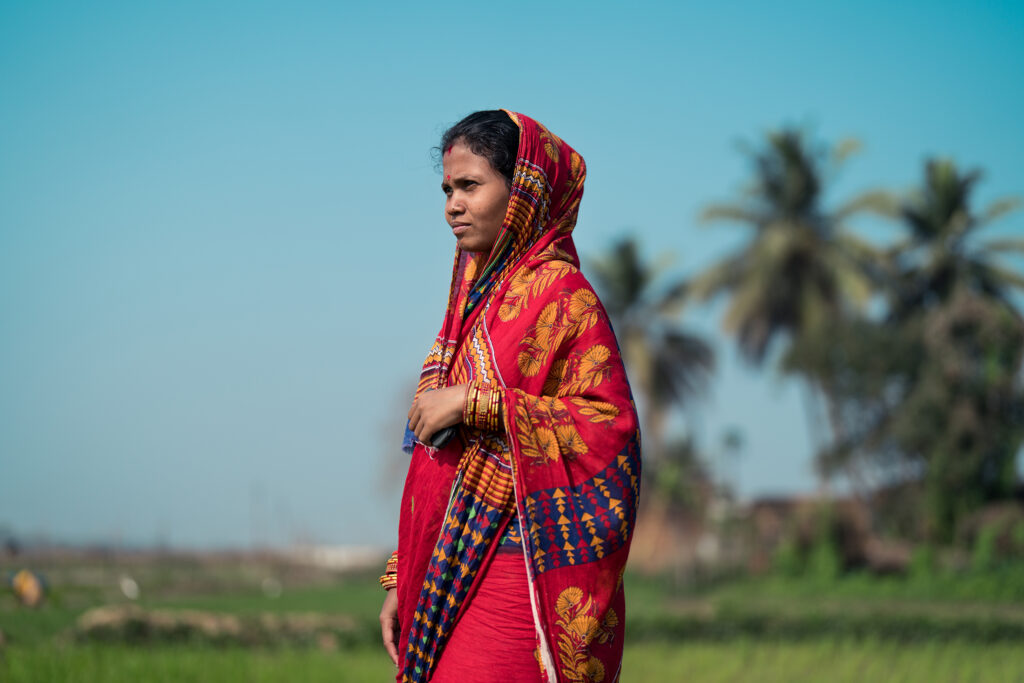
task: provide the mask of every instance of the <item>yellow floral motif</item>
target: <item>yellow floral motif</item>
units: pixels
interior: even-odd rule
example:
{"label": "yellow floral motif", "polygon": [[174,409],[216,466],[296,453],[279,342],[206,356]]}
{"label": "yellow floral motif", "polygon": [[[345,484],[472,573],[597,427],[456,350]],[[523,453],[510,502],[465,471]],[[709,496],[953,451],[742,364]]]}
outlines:
{"label": "yellow floral motif", "polygon": [[[538,260],[543,262],[554,261],[563,261],[569,264],[573,261],[572,255],[558,246],[556,242],[553,242],[544,249],[537,257]],[[574,265],[571,270],[576,270]]]}
{"label": "yellow floral motif", "polygon": [[569,399],[572,403],[578,407],[581,415],[588,417],[590,422],[597,423],[609,421],[615,419],[619,413],[619,409],[614,405],[610,403],[598,401],[592,401],[579,397],[574,397]]}
{"label": "yellow floral motif", "polygon": [[535,421],[543,420],[551,423],[571,421],[571,416],[562,400],[552,397],[543,396],[538,397],[531,412]]}
{"label": "yellow floral motif", "polygon": [[570,263],[562,260],[556,260],[534,269],[525,270],[515,275],[511,281],[498,312],[500,319],[504,321],[512,320],[518,317],[531,297],[537,297],[553,283],[565,275],[576,270]]}
{"label": "yellow floral motif", "polygon": [[560,359],[553,362],[542,390],[542,394],[548,396],[556,395],[559,385],[563,382],[568,366],[566,359]]}
{"label": "yellow floral motif", "polygon": [[532,331],[533,335],[524,338],[518,360],[519,369],[527,378],[537,375],[549,356],[554,342],[560,341],[562,328],[559,301],[554,301],[545,306],[542,310]]}
{"label": "yellow floral motif", "polygon": [[573,292],[570,298],[569,305],[569,318],[574,324],[582,330],[590,329],[597,323],[599,316],[598,300],[595,294],[591,291],[587,289],[580,289]]}
{"label": "yellow floral motif", "polygon": [[558,459],[560,451],[556,435],[552,430],[545,427],[537,427],[534,431],[534,439],[538,449],[545,458],[554,461]]}
{"label": "yellow floral motif", "polygon": [[522,455],[537,463],[553,462],[558,460],[560,454],[554,433],[549,429],[541,427],[531,432],[525,432],[521,438],[520,443]]}
{"label": "yellow floral motif", "polygon": [[570,175],[570,182],[574,182],[578,178],[582,164],[582,158],[574,149],[571,154],[570,161],[571,174]]}
{"label": "yellow floral motif", "polygon": [[580,375],[583,376],[595,374],[600,371],[607,361],[610,356],[610,350],[602,345],[598,344],[591,347],[585,351],[580,359]]}
{"label": "yellow floral motif", "polygon": [[614,636],[613,629],[618,625],[619,621],[613,609],[609,608],[602,618],[598,619],[597,606],[591,597],[587,597],[585,603],[583,591],[577,587],[569,587],[563,590],[556,601],[555,610],[558,617],[556,624],[562,631],[559,635],[558,647],[563,677],[568,681],[584,683],[601,683],[605,678],[605,669],[600,660],[590,654],[590,645],[594,642],[604,644],[610,642]]}
{"label": "yellow floral motif", "polygon": [[[596,296],[589,289],[577,289],[570,294],[567,303],[562,298],[551,301],[542,309],[534,326],[530,332],[523,340],[518,360],[519,367],[524,376],[531,377],[537,375],[546,363],[553,349],[557,348],[563,339],[570,335],[579,336],[594,326],[600,317]],[[604,377],[595,375],[596,369],[590,366],[596,363],[603,363],[611,353],[605,347],[599,345],[592,348],[587,361],[591,363],[583,368],[583,373],[597,378],[586,386],[595,386]],[[569,392],[559,391],[561,396],[579,392]],[[598,358],[603,351],[604,358]]]}
{"label": "yellow floral motif", "polygon": [[536,271],[532,269],[524,269],[517,273],[512,279],[508,290],[498,311],[499,318],[504,321],[515,319],[521,312],[525,299],[536,276]]}
{"label": "yellow floral motif", "polygon": [[575,427],[571,424],[557,425],[555,431],[559,446],[568,455],[583,455],[590,450]]}
{"label": "yellow floral motif", "polygon": [[522,455],[538,464],[557,461],[561,455],[560,442],[555,430],[560,429],[558,425],[571,421],[571,416],[560,400],[548,397],[542,397],[530,406],[528,401],[517,401],[515,419]]}
{"label": "yellow floral motif", "polygon": [[563,216],[562,220],[558,223],[557,228],[558,232],[562,234],[566,234],[572,231],[576,223],[576,219],[581,197],[577,195],[575,199],[564,208],[561,212]]}
{"label": "yellow floral motif", "polygon": [[531,377],[537,374],[540,370],[543,357],[541,348],[533,347],[522,351],[518,357],[518,365],[521,373],[527,377]]}
{"label": "yellow floral motif", "polygon": [[549,303],[541,310],[534,328],[537,341],[544,346],[546,351],[550,348],[552,340],[560,337],[559,333],[564,326],[560,308],[560,302],[556,300]]}
{"label": "yellow floral motif", "polygon": [[550,159],[557,164],[559,159],[558,145],[562,143],[561,139],[557,136],[551,133],[547,128],[538,123],[539,132],[545,151]]}
{"label": "yellow floral motif", "polygon": [[583,594],[582,590],[577,587],[568,587],[561,593],[556,601],[556,613],[563,617],[577,604],[582,600]]}
{"label": "yellow floral motif", "polygon": [[573,396],[581,396],[591,389],[599,385],[609,374],[610,368],[606,362],[610,356],[610,350],[605,346],[598,344],[589,348],[581,354],[574,354],[570,362],[575,363],[575,368],[571,375],[573,379],[561,385],[557,393],[558,397]]}

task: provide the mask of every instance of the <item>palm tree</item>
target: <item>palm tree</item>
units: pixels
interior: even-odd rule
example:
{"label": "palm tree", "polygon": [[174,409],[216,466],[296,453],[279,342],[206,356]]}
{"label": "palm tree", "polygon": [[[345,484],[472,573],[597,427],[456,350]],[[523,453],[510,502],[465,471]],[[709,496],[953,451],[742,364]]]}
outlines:
{"label": "palm tree", "polygon": [[[704,301],[724,292],[730,296],[723,323],[726,331],[735,335],[743,356],[756,365],[763,364],[774,340],[784,338],[794,349],[826,334],[836,322],[862,309],[874,291],[873,277],[880,254],[846,227],[847,220],[866,209],[884,213],[893,211],[891,196],[880,192],[862,194],[831,211],[823,205],[824,188],[848,156],[859,148],[856,142],[846,141],[829,150],[809,141],[800,130],[785,129],[768,134],[764,146],[753,150],[745,148],[753,167],[753,181],[738,202],[709,205],[701,215],[702,223],[724,221],[745,224],[753,230],[749,243],[695,277],[691,293]],[[833,392],[827,381],[800,364],[800,358],[791,353],[784,360],[784,369],[804,373],[811,391],[809,426],[819,453],[826,445],[817,431],[815,395],[825,400],[834,441],[842,438],[842,421],[834,409]]]}
{"label": "palm tree", "polygon": [[894,295],[891,307],[891,319],[896,320],[945,306],[960,291],[980,296],[1012,311],[1017,311],[1010,294],[1014,288],[1024,290],[1024,276],[997,261],[999,257],[1012,252],[1024,254],[1024,239],[998,239],[978,244],[978,232],[1020,205],[1020,199],[1006,198],[993,202],[979,216],[972,213],[970,205],[971,194],[981,177],[980,171],[974,170],[961,174],[953,162],[946,160],[928,160],[925,166],[924,185],[902,204],[900,214],[910,234],[909,239],[892,250],[891,257],[896,262]]}
{"label": "palm tree", "polygon": [[638,393],[644,442],[645,470],[654,475],[666,457],[665,430],[670,407],[681,405],[705,388],[714,364],[714,353],[704,340],[679,328],[676,321],[687,296],[687,285],[680,280],[657,288],[659,267],[645,262],[634,239],[627,237],[616,242],[606,254],[591,260],[590,269],[616,333],[633,387]]}
{"label": "palm tree", "polygon": [[982,504],[1010,496],[1016,484],[1016,455],[1024,437],[1024,390],[1019,379],[1024,355],[1024,320],[1013,299],[1013,290],[1024,291],[1024,277],[999,259],[1012,252],[1024,254],[1024,239],[980,239],[980,231],[1021,204],[1016,198],[997,200],[979,214],[972,212],[971,197],[982,174],[977,170],[961,173],[950,160],[929,160],[925,165],[923,186],[903,202],[900,213],[910,238],[892,250],[893,279],[888,323],[895,328],[909,329],[919,350],[902,384],[907,388],[892,417],[881,425],[883,434],[908,457],[922,463],[927,533],[938,540],[949,540],[957,522]]}
{"label": "palm tree", "polygon": [[971,197],[981,173],[960,173],[950,161],[928,161],[925,166],[924,184],[895,207],[909,237],[888,252],[886,273],[887,315],[879,320],[857,319],[836,327],[826,346],[802,348],[805,363],[814,364],[820,377],[826,375],[836,392],[847,431],[818,461],[826,471],[837,471],[856,463],[875,469],[877,486],[897,485],[902,494],[897,497],[900,517],[915,524],[908,530],[941,541],[949,540],[958,521],[984,503],[1010,496],[1016,482],[1015,456],[1024,438],[1024,393],[1020,375],[1024,354],[1024,321],[1012,298],[1013,289],[1024,289],[1024,277],[999,260],[999,255],[1024,251],[1024,239],[980,240],[978,232],[1019,203],[1011,199],[998,200],[979,214],[972,212]]}

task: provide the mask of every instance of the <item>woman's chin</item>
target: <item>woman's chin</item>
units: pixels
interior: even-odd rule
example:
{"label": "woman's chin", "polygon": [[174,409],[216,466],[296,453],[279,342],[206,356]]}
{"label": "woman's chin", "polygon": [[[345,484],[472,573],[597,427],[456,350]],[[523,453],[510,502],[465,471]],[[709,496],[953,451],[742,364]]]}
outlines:
{"label": "woman's chin", "polygon": [[457,246],[464,251],[476,253],[485,252],[489,252],[492,245],[481,244],[479,240],[475,240],[471,238],[457,237]]}

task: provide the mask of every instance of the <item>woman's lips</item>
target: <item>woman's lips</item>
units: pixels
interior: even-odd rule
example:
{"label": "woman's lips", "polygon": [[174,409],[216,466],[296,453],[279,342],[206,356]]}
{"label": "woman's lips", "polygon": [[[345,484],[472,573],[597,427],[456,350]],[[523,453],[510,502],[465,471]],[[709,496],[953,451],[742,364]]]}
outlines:
{"label": "woman's lips", "polygon": [[461,235],[469,229],[469,224],[455,224],[451,226],[454,235],[457,236]]}

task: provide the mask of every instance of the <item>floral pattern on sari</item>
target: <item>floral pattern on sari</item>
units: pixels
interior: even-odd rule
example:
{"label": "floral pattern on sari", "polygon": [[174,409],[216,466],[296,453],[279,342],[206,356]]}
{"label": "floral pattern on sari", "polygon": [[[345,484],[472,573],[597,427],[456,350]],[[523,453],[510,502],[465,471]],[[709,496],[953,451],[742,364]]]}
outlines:
{"label": "floral pattern on sari", "polygon": [[590,654],[591,643],[605,644],[614,639],[615,629],[620,623],[615,610],[610,608],[600,615],[598,606],[591,596],[584,599],[584,593],[580,588],[571,586],[561,592],[556,602],[555,609],[558,618],[555,623],[560,630],[558,647],[562,675],[566,681],[585,683],[602,683],[606,676],[604,662]]}

